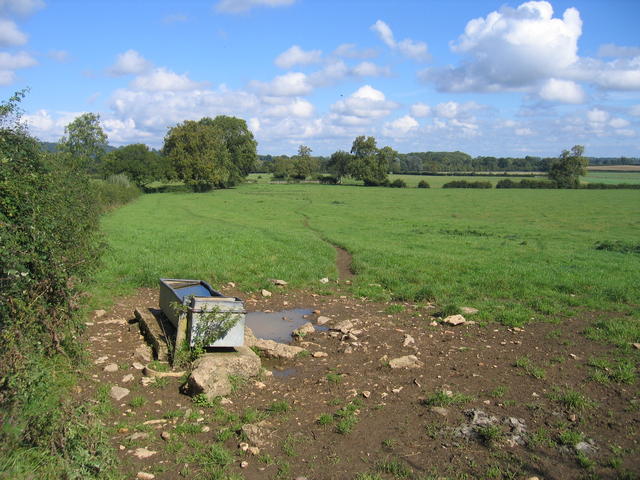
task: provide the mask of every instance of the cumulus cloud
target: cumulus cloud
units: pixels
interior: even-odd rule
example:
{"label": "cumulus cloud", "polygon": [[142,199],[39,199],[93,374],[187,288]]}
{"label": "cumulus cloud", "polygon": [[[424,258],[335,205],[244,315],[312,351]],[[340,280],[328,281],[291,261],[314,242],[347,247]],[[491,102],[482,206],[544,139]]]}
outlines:
{"label": "cumulus cloud", "polygon": [[421,42],[417,42],[408,38],[398,42],[395,39],[391,29],[383,20],[378,20],[370,27],[388,47],[399,52],[404,56],[419,61],[428,61],[431,57],[428,51],[427,43]]}
{"label": "cumulus cloud", "polygon": [[70,53],[64,50],[51,50],[47,53],[48,57],[56,61],[57,62],[62,63],[67,62],[70,58]]}
{"label": "cumulus cloud", "polygon": [[379,77],[380,76],[389,76],[391,73],[389,67],[377,65],[371,62],[365,61],[353,67],[352,71],[354,75],[362,77],[367,76]]}
{"label": "cumulus cloud", "polygon": [[432,111],[436,117],[453,119],[454,118],[468,117],[471,112],[482,109],[483,107],[475,102],[471,101],[463,103],[459,103],[454,101],[449,101],[440,103],[433,108]]}
{"label": "cumulus cloud", "polygon": [[6,52],[0,52],[0,85],[4,86],[12,84],[16,79],[16,75],[15,70],[27,68],[37,65],[37,61],[26,52],[20,52],[13,54]]}
{"label": "cumulus cloud", "polygon": [[135,50],[130,49],[125,52],[117,55],[116,62],[108,69],[108,73],[113,76],[120,76],[134,74],[140,74],[146,72],[152,68],[152,63],[147,60]]}
{"label": "cumulus cloud", "polygon": [[611,43],[600,46],[597,53],[597,57],[633,57],[640,56],[640,47],[636,46],[619,46]]}
{"label": "cumulus cloud", "polygon": [[15,14],[16,15],[27,16],[44,7],[45,3],[41,0],[0,0],[0,14],[5,15]]}
{"label": "cumulus cloud", "polygon": [[5,19],[0,19],[0,47],[6,47],[23,45],[28,41],[28,36],[21,31],[13,21]]}
{"label": "cumulus cloud", "polygon": [[281,96],[296,96],[305,95],[311,92],[313,88],[308,78],[304,73],[298,72],[290,72],[283,75],[275,77],[271,82],[265,83],[257,81],[250,82],[250,86],[254,89],[266,95]]}
{"label": "cumulus cloud", "polygon": [[387,136],[395,138],[407,136],[408,135],[419,128],[419,124],[412,116],[406,115],[390,122],[385,123],[383,130],[383,134]]}
{"label": "cumulus cloud", "polygon": [[580,86],[574,82],[569,80],[562,80],[551,78],[542,85],[538,95],[544,100],[571,104],[577,104],[585,102],[585,96],[584,92]]}
{"label": "cumulus cloud", "polygon": [[587,111],[587,117],[588,121],[592,124],[603,124],[608,121],[610,116],[608,112],[602,110],[597,108]]}
{"label": "cumulus cloud", "polygon": [[428,105],[421,102],[420,102],[413,104],[410,109],[412,117],[419,117],[417,118],[429,116],[431,112],[431,107]]}
{"label": "cumulus cloud", "polygon": [[534,135],[534,131],[532,129],[525,127],[521,128],[515,128],[514,133],[518,136],[530,136]]}
{"label": "cumulus cloud", "polygon": [[624,128],[630,125],[630,123],[628,120],[618,117],[617,117],[610,120],[609,125],[614,128],[618,129],[620,128]]}
{"label": "cumulus cloud", "polygon": [[281,102],[277,104],[268,107],[263,110],[263,114],[268,117],[280,117],[291,116],[301,118],[308,118],[312,116],[315,110],[313,105],[308,101],[304,99],[298,98],[291,99],[287,98],[285,102]]}
{"label": "cumulus cloud", "polygon": [[334,51],[333,54],[338,57],[351,58],[367,59],[376,57],[379,53],[374,49],[358,49],[356,45],[352,43],[347,43],[339,45]]}
{"label": "cumulus cloud", "polygon": [[137,77],[133,80],[132,85],[135,89],[150,91],[177,91],[194,90],[206,84],[192,81],[185,73],[181,75],[162,67],[154,69],[152,72]]}
{"label": "cumulus cloud", "polygon": [[297,65],[306,65],[321,62],[322,52],[319,50],[315,50],[305,51],[297,45],[294,45],[282,53],[275,59],[275,64],[281,68],[288,69]]}
{"label": "cumulus cloud", "polygon": [[247,12],[256,7],[278,7],[289,6],[295,3],[296,0],[219,0],[215,6],[215,10],[221,13],[226,13],[235,14]]}
{"label": "cumulus cloud", "polygon": [[377,90],[369,85],[364,85],[345,99],[339,101],[332,105],[331,110],[335,113],[345,117],[344,119],[348,121],[355,121],[379,118],[389,115],[398,105],[394,102],[387,100],[383,92]]}

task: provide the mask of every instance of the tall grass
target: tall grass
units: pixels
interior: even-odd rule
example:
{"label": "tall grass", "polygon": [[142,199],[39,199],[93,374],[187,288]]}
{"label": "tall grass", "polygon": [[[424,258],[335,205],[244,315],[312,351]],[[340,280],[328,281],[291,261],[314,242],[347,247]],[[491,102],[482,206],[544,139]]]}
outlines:
{"label": "tall grass", "polygon": [[110,247],[98,279],[97,294],[123,293],[137,286],[154,286],[159,277],[203,278],[219,285],[231,280],[247,291],[267,286],[270,278],[285,278],[293,287],[322,288],[317,280],[324,276],[336,278],[334,249],[324,240],[346,248],[353,256],[357,276],[352,287],[353,294],[375,299],[435,299],[439,304],[472,305],[480,308],[482,317],[517,326],[536,318],[568,313],[580,308],[632,312],[640,300],[640,255],[595,249],[597,241],[638,242],[640,227],[640,192],[632,191],[398,189],[311,185],[253,185],[205,194],[152,194],[105,217],[103,225]]}

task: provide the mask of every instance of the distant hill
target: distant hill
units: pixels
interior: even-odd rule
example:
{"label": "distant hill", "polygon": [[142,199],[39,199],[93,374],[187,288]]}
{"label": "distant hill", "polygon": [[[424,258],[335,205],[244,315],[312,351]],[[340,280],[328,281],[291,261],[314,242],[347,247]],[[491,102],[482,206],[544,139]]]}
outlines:
{"label": "distant hill", "polygon": [[[40,144],[42,149],[49,152],[55,152],[57,151],[58,143],[56,142],[47,142],[41,141]],[[106,151],[109,152],[117,149],[117,147],[114,147],[109,145],[106,147]]]}

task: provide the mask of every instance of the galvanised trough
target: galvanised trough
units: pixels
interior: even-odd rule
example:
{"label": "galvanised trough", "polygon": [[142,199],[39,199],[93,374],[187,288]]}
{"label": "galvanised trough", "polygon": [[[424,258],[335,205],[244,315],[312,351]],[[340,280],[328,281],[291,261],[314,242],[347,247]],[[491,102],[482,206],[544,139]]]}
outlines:
{"label": "galvanised trough", "polygon": [[[192,348],[197,342],[199,333],[205,326],[214,328],[233,319],[236,323],[228,330],[224,336],[211,343],[202,346],[207,347],[236,347],[244,345],[245,316],[246,312],[244,302],[236,297],[228,297],[215,290],[207,283],[201,280],[185,279],[160,279],[160,308],[176,329],[176,346],[180,346],[185,339]],[[172,306],[174,302],[184,307],[177,310]],[[208,321],[208,326],[204,323]]]}

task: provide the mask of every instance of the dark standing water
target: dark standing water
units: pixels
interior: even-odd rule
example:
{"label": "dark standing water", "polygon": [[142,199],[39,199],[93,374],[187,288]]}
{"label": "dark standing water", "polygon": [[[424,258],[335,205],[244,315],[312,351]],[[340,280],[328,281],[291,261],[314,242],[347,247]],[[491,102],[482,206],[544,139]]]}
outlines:
{"label": "dark standing water", "polygon": [[[291,335],[292,331],[311,320],[303,317],[312,314],[312,310],[306,309],[296,309],[270,313],[260,312],[250,312],[246,314],[246,325],[251,328],[255,336],[259,338],[273,340],[280,343],[289,343],[292,339]],[[326,327],[315,325],[316,330],[324,330]]]}
{"label": "dark standing water", "polygon": [[208,288],[201,284],[190,284],[183,287],[174,287],[174,290],[181,300],[188,296],[197,296],[208,297],[212,296],[212,292],[210,292]]}

